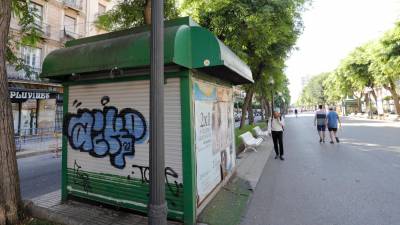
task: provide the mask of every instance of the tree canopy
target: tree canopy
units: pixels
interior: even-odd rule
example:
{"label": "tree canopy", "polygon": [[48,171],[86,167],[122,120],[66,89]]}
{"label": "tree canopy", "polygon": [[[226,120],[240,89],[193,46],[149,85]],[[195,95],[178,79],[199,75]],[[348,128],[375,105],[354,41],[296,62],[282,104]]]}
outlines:
{"label": "tree canopy", "polygon": [[[105,30],[110,31],[120,30],[138,26],[150,23],[150,12],[151,0],[119,0],[117,4],[110,10],[99,16],[97,22],[96,20],[96,25]],[[177,6],[176,0],[165,0],[164,8],[165,18],[168,19],[172,19],[177,17],[179,13]]]}
{"label": "tree canopy", "polygon": [[[247,110],[251,104],[252,96],[256,93],[270,101],[272,97],[270,93],[272,88],[272,94],[285,91],[285,83],[287,80],[284,73],[285,61],[296,42],[297,39],[303,28],[300,15],[304,8],[305,0],[287,0],[283,1],[279,0],[269,1],[229,0],[216,0],[212,1],[204,0],[187,0],[184,4],[184,9],[190,12],[194,18],[198,20],[201,25],[208,28],[213,32],[249,65],[253,74],[254,84],[245,86],[246,94],[246,98],[242,108],[243,113]],[[270,80],[274,80],[274,84],[272,86]],[[241,124],[243,125],[244,119],[243,115]]]}
{"label": "tree canopy", "polygon": [[[398,114],[400,113],[400,108],[399,97],[396,82],[400,80],[400,23],[396,23],[395,27],[383,34],[379,39],[368,42],[356,48],[345,57],[337,68],[326,76],[324,82],[325,89],[324,94],[327,101],[336,102],[347,97],[353,97],[359,101],[362,99],[367,102],[371,99],[366,91],[367,89],[377,103],[376,88],[384,88],[390,92],[394,101],[395,107]],[[314,104],[315,102],[308,94],[311,90],[312,86],[306,86],[303,91],[300,100],[301,104]]]}

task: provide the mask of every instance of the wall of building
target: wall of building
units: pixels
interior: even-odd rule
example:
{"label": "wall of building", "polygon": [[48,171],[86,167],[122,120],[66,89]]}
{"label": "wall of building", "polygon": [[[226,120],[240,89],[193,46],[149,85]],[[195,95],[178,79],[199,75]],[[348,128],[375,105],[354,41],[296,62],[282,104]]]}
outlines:
{"label": "wall of building", "polygon": [[[14,66],[7,64],[7,70],[10,89],[16,90],[21,94],[21,98],[17,98],[10,93],[10,97],[13,103],[14,126],[16,134],[24,136],[36,134],[45,130],[54,130],[59,122],[61,113],[59,112],[62,105],[62,89],[60,85],[50,83],[46,80],[39,79],[38,75],[40,74],[43,60],[50,52],[63,47],[66,41],[73,39],[95,35],[106,32],[95,28],[94,22],[99,14],[99,5],[108,10],[116,3],[112,0],[31,0],[31,4],[35,9],[40,18],[37,23],[41,29],[41,39],[35,47],[25,46],[13,46],[14,53],[23,59],[35,73],[28,76],[24,70],[17,71]],[[10,33],[12,38],[16,40],[20,40],[20,27],[16,18],[13,16],[10,25]],[[52,93],[49,98],[43,99],[36,99],[34,95],[28,93],[39,93],[37,92]]]}

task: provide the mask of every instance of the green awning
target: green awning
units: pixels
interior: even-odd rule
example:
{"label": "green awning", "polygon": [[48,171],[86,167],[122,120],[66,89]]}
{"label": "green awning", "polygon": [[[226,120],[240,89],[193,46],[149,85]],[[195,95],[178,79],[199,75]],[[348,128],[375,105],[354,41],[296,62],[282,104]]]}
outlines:
{"label": "green awning", "polygon": [[[73,74],[79,74],[83,76],[86,74],[101,71],[109,71],[114,68],[125,69],[129,69],[149,67],[150,63],[150,33],[148,27],[139,28],[105,34],[92,37],[75,40],[67,43],[67,47],[51,52],[45,59],[43,63],[42,78],[49,78],[53,80],[62,80]],[[241,84],[253,82],[251,70],[245,63],[226,46],[213,35],[210,31],[195,24],[191,19],[186,17],[167,22],[165,27],[164,50],[164,55],[165,65],[176,65],[190,69],[197,69],[225,80],[228,80],[235,84]]]}

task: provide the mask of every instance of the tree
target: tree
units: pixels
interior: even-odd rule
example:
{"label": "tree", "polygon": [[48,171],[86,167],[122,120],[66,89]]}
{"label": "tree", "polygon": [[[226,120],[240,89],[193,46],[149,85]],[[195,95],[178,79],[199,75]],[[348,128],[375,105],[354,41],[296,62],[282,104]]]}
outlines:
{"label": "tree", "polygon": [[315,106],[320,104],[324,105],[327,104],[327,99],[328,99],[325,93],[326,88],[324,84],[326,79],[328,78],[330,74],[328,73],[322,73],[320,74],[315,76],[311,78],[307,85],[303,88],[302,93],[300,97],[300,104],[306,106],[311,107],[315,107]]}
{"label": "tree", "polygon": [[[371,93],[377,104],[377,97],[374,88],[377,87],[376,77],[370,68],[374,60],[371,53],[371,49],[374,44],[373,42],[369,42],[356,48],[345,58],[341,62],[338,68],[329,76],[325,82],[327,88],[325,93],[329,100],[335,101],[341,100],[345,97],[352,96],[356,98],[358,107],[358,111],[361,111],[361,100],[363,96],[367,106],[371,100],[369,93]],[[370,88],[371,92],[365,92],[365,88]],[[370,111],[368,107],[366,111]]]}
{"label": "tree", "polygon": [[[19,65],[16,69],[28,69],[23,66],[23,61],[14,55],[12,49],[17,45],[21,43],[33,45],[38,41],[38,27],[34,25],[35,16],[37,15],[34,11],[30,10],[29,1],[17,0],[1,0],[0,3],[0,105],[3,107],[0,107],[0,153],[0,225],[13,225],[18,223],[21,218],[22,212],[18,171],[14,138],[13,117],[11,103],[9,96],[8,82],[6,70],[6,61]],[[10,39],[9,32],[10,23],[12,12],[18,20],[22,31],[19,39]]]}
{"label": "tree", "polygon": [[337,68],[335,71],[331,72],[325,80],[323,84],[325,88],[324,94],[325,94],[328,104],[334,104],[338,102],[343,100],[348,97],[354,97],[357,101],[358,112],[361,112],[361,100],[363,92],[360,92],[353,82],[349,81],[341,68]]}
{"label": "tree", "polygon": [[20,200],[18,173],[14,138],[14,131],[13,129],[11,103],[9,99],[8,82],[6,72],[6,66],[5,61],[7,53],[8,34],[11,17],[11,7],[12,3],[11,0],[2,0],[0,3],[0,104],[5,107],[0,107],[0,134],[1,132],[0,141],[0,190],[0,224],[16,224],[18,221],[18,213],[20,206],[19,204]]}
{"label": "tree", "polygon": [[371,47],[371,52],[373,59],[369,69],[374,74],[374,78],[378,81],[376,82],[381,85],[390,92],[393,98],[397,114],[400,115],[400,110],[399,95],[396,90],[396,81],[400,80],[400,23],[397,23],[395,27],[389,31],[384,34],[382,38]]}
{"label": "tree", "polygon": [[[103,29],[110,31],[120,30],[142,25],[147,24],[147,25],[151,24],[151,0],[120,0],[114,8],[99,16],[97,22],[96,20],[96,25]],[[170,19],[178,17],[178,11],[175,0],[166,0],[164,10],[166,19]]]}
{"label": "tree", "polygon": [[246,95],[242,109],[241,128],[244,124],[245,120],[245,112],[251,109],[252,100],[255,92],[262,96],[268,97],[270,91],[265,91],[265,86],[260,85],[260,80],[263,85],[268,84],[268,80],[273,77],[277,78],[283,74],[284,62],[295,43],[302,29],[302,25],[300,16],[305,0],[269,1],[229,0],[216,0],[212,1],[204,0],[186,0],[184,6],[184,10],[188,11],[199,21],[200,25],[209,29],[214,33],[250,66],[255,83],[251,85],[244,85]]}

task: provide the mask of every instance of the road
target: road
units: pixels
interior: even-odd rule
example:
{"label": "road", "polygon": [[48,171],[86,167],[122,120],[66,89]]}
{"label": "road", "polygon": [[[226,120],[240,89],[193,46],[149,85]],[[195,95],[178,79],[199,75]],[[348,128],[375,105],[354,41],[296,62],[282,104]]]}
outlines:
{"label": "road", "polygon": [[61,158],[54,158],[54,154],[47,154],[43,155],[37,156],[21,159],[18,159],[18,164],[20,179],[21,194],[23,199],[29,199],[48,193],[55,191],[60,189],[61,177]]}
{"label": "road", "polygon": [[381,122],[354,120],[344,120],[343,129],[340,133],[341,144],[320,143],[313,122],[313,115],[302,115],[298,118],[287,117],[284,141],[286,161],[274,160],[274,152],[270,157],[252,198],[245,216],[241,225],[395,225],[400,223],[400,123]]}

